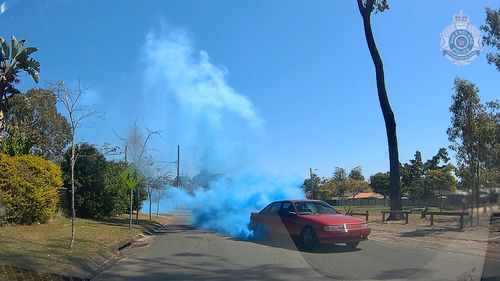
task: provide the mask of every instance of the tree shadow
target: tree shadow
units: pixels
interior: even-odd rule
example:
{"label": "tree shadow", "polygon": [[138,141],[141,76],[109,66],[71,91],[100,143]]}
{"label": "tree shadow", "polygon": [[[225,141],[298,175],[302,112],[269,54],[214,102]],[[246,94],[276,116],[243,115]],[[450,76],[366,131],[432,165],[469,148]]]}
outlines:
{"label": "tree shadow", "polygon": [[458,228],[446,227],[440,227],[438,228],[418,229],[412,231],[404,232],[399,235],[401,237],[424,237],[433,236],[437,234],[443,234],[451,232],[459,233],[457,232],[462,232],[464,231]]}

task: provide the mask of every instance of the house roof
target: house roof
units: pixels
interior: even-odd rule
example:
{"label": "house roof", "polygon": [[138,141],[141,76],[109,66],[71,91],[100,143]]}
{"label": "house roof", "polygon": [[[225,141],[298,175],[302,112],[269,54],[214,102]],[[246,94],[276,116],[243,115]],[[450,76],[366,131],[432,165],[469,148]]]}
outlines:
{"label": "house roof", "polygon": [[353,198],[373,198],[377,197],[376,194],[377,193],[371,192],[366,192],[364,193],[360,193],[356,194]]}

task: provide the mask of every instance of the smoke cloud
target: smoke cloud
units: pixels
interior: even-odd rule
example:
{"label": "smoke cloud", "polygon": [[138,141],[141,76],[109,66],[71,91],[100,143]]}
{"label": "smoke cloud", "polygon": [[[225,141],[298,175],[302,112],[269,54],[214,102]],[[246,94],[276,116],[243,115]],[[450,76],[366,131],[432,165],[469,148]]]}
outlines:
{"label": "smoke cloud", "polygon": [[253,164],[253,142],[263,131],[264,123],[251,101],[227,84],[226,78],[228,71],[224,66],[215,66],[207,52],[195,50],[189,37],[182,30],[174,30],[160,34],[151,31],[147,36],[141,54],[141,62],[144,68],[144,88],[149,100],[153,100],[164,105],[164,110],[148,112],[147,120],[161,120],[167,124],[159,124],[167,143],[167,147],[181,146],[181,164],[193,166],[199,170],[203,169],[218,175],[204,188],[200,188],[188,193],[184,189],[167,186],[161,201],[160,212],[171,212],[178,208],[189,208],[193,216],[193,225],[200,228],[208,229],[239,237],[247,237],[251,235],[247,227],[249,220],[250,212],[259,210],[272,201],[290,198],[305,198],[300,188],[301,178],[277,178],[258,171]]}

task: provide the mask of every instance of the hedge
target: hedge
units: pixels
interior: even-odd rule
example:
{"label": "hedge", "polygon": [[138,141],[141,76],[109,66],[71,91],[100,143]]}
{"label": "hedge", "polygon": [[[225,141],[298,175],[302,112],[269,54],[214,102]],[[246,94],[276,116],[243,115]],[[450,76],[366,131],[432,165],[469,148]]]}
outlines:
{"label": "hedge", "polygon": [[12,157],[5,154],[0,154],[0,200],[3,204],[5,208],[5,215],[4,220],[9,223],[22,224],[30,224],[38,222],[46,222],[55,213],[59,199],[58,190],[62,185],[62,174],[59,166],[38,156],[28,155],[16,156]]}

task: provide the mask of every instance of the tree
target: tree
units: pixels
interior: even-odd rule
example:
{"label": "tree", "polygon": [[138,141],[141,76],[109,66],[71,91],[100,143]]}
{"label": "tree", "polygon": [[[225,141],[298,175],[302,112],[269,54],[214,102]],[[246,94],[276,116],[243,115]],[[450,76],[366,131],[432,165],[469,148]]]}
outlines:
{"label": "tree", "polygon": [[426,175],[424,182],[424,185],[435,194],[436,191],[439,191],[439,196],[441,201],[440,208],[441,212],[443,209],[443,191],[456,191],[456,181],[452,174],[453,166],[447,165],[441,168],[429,170]]}
{"label": "tree", "polygon": [[[70,202],[74,207],[76,216],[84,218],[96,218],[104,216],[103,210],[104,206],[103,202],[104,188],[104,177],[106,166],[106,160],[103,154],[94,146],[88,143],[84,143],[75,146],[75,153],[79,157],[74,166],[75,174],[74,179],[75,191],[70,195],[74,196],[74,202]],[[71,147],[66,150],[61,166],[64,173],[64,179],[65,187],[70,189],[72,185],[72,149]]]}
{"label": "tree", "polygon": [[[452,104],[449,109],[452,114],[451,119],[451,125],[447,130],[448,138],[451,143],[450,148],[456,152],[456,156],[459,167],[471,180],[472,199],[471,212],[471,225],[473,220],[473,211],[474,205],[479,208],[479,186],[478,182],[479,164],[479,158],[481,139],[479,121],[479,116],[483,110],[478,93],[479,91],[476,85],[469,81],[456,78],[454,85],[455,94],[452,97]],[[479,223],[479,218],[477,215],[477,223]]]}
{"label": "tree", "polygon": [[10,100],[10,109],[6,116],[6,120],[9,125],[7,131],[10,136],[13,133],[11,129],[16,128],[21,133],[25,135],[31,141],[30,153],[42,156],[46,159],[57,162],[60,160],[64,149],[70,140],[70,127],[65,117],[58,112],[56,107],[57,99],[56,95],[52,89],[30,89],[25,94],[12,97]]}
{"label": "tree", "polygon": [[152,220],[152,209],[153,193],[157,191],[157,215],[158,217],[159,204],[161,196],[160,194],[165,185],[172,181],[171,176],[167,173],[156,167],[152,173],[150,168],[149,173],[147,180],[147,187],[149,202],[149,219]]}
{"label": "tree", "polygon": [[[378,193],[384,196],[384,198],[390,194],[390,176],[389,172],[383,173],[379,172],[374,175],[370,176],[370,186],[374,192]],[[385,200],[384,203],[385,205]]]}
{"label": "tree", "polygon": [[401,180],[404,193],[411,199],[419,199],[424,200],[430,197],[429,191],[425,189],[424,181],[425,173],[425,168],[420,151],[416,151],[414,158],[410,162],[403,165],[401,169]]}
{"label": "tree", "polygon": [[454,191],[456,188],[456,181],[452,174],[454,167],[450,164],[448,164],[449,158],[445,148],[440,148],[437,154],[424,163],[420,152],[416,151],[414,159],[403,165],[401,170],[403,189],[407,196],[412,199],[424,200],[424,201],[435,197],[436,193],[438,192],[442,195],[442,191]]}
{"label": "tree", "polygon": [[101,210],[103,216],[109,217],[127,213],[128,209],[129,201],[128,193],[129,189],[119,175],[120,175],[127,166],[125,162],[121,161],[122,162],[108,162],[105,164],[103,188],[103,194],[102,198],[104,203]]}
{"label": "tree", "polygon": [[[390,199],[391,211],[402,211],[400,179],[400,165],[398,151],[395,117],[390,105],[386,90],[383,63],[377,48],[373,34],[371,24],[371,15],[375,8],[377,12],[382,12],[390,7],[387,0],[357,0],[359,11],[362,17],[366,41],[375,67],[377,89],[380,106],[382,111],[385,123],[389,151],[390,173],[390,184],[391,194]],[[388,220],[401,219],[402,215],[391,214]]]}
{"label": "tree", "polygon": [[[350,197],[354,198],[357,193],[370,191],[370,187],[363,177],[361,173],[361,167],[358,166],[353,169],[350,174],[352,176],[348,177],[344,169],[340,167],[336,167],[333,173],[331,178],[323,180],[321,184],[318,192],[319,198],[323,200],[329,198],[336,197],[346,199]],[[352,204],[352,199],[347,207],[344,203],[344,209],[347,213],[349,211]]]}
{"label": "tree", "polygon": [[[130,148],[129,150],[132,157],[132,162],[135,166],[144,171],[149,168],[149,160],[146,156],[147,145],[152,136],[156,135],[160,135],[161,132],[158,130],[152,130],[146,127],[146,136],[145,138],[139,128],[138,122],[136,120],[129,133],[128,140],[126,143],[126,147]],[[136,211],[136,224],[138,221],[138,217],[140,208],[142,204],[141,198],[142,198],[141,192],[148,189],[144,184],[137,184],[136,189],[135,187],[136,193],[135,207]],[[131,198],[133,196],[131,191]]]}
{"label": "tree", "polygon": [[83,121],[92,117],[97,117],[102,116],[93,107],[80,105],[81,99],[88,89],[82,89],[79,82],[77,89],[69,89],[62,81],[55,83],[49,83],[54,87],[53,90],[56,95],[58,102],[60,102],[66,111],[70,126],[71,157],[70,159],[71,179],[71,239],[69,248],[72,249],[75,237],[75,196],[75,167],[78,156],[76,149],[76,137],[77,129],[81,126]]}
{"label": "tree", "polygon": [[321,181],[320,177],[311,171],[310,176],[310,178],[304,180],[304,182],[302,186],[306,194],[306,197],[310,199],[318,199],[318,195]]}
{"label": "tree", "polygon": [[21,71],[28,73],[37,84],[39,80],[40,63],[30,56],[39,49],[32,47],[23,47],[26,41],[25,39],[18,41],[15,36],[11,36],[11,43],[10,47],[4,38],[0,37],[0,106],[0,134],[5,130],[5,122],[4,118],[5,114],[8,110],[8,102],[10,98],[20,93],[20,91],[13,86],[20,82],[18,75]]}
{"label": "tree", "polygon": [[10,126],[9,124],[10,129],[10,133],[0,139],[0,153],[3,153],[12,156],[27,155],[32,147],[32,143],[28,137],[23,133],[19,130],[17,126]]}
{"label": "tree", "polygon": [[[496,10],[490,8],[486,8],[486,24],[481,26],[481,30],[485,32],[485,34],[483,37],[483,43],[485,46],[489,46],[498,50],[500,50],[500,9]],[[500,71],[500,53],[489,52],[486,57],[489,64],[495,65],[498,71]]]}
{"label": "tree", "polygon": [[350,172],[348,176],[349,179],[356,180],[360,180],[364,181],[365,179],[363,175],[362,174],[362,170],[361,166],[356,166],[358,167],[353,168]]}

